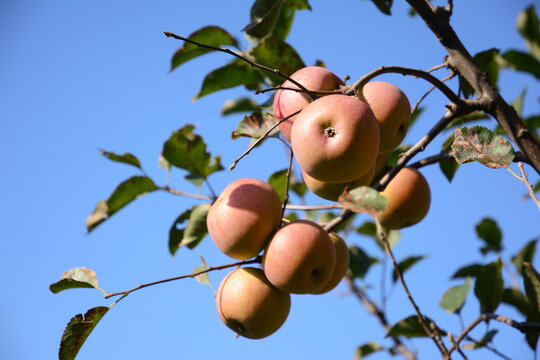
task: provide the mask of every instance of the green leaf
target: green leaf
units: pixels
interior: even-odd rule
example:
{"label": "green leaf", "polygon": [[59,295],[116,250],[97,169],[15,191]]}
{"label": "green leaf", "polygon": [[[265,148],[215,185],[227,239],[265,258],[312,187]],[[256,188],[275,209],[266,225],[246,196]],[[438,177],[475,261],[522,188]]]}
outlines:
{"label": "green leaf", "polygon": [[277,38],[281,40],[285,40],[289,33],[293,22],[296,10],[312,10],[307,0],[286,0],[284,5],[281,10],[275,26],[274,27],[271,36]]}
{"label": "green leaf", "polygon": [[481,222],[476,225],[476,230],[477,236],[485,242],[485,246],[480,249],[481,253],[484,255],[490,251],[492,251],[499,254],[502,250],[501,239],[502,241],[502,235],[500,230],[495,220],[488,218],[484,218]]}
{"label": "green leaf", "polygon": [[523,262],[532,263],[536,248],[537,239],[528,242],[511,260],[514,265],[519,273],[521,274]]}
{"label": "green leaf", "polygon": [[461,127],[455,130],[454,137],[454,141],[451,147],[454,153],[454,156],[459,164],[471,161],[477,161],[490,168],[504,168],[509,166],[512,162],[515,156],[512,146],[508,141],[486,128],[481,126],[474,126],[470,128]]}
{"label": "green leaf", "polygon": [[[370,237],[374,239],[379,247],[384,251],[385,247],[381,240],[378,236],[376,226],[373,222],[364,222],[361,226],[356,229],[356,232]],[[391,248],[392,248],[401,240],[401,236],[399,230],[390,230],[387,235],[387,239],[389,243]]]}
{"label": "green leaf", "polygon": [[93,270],[83,267],[78,267],[65,271],[61,277],[61,280],[55,283],[51,284],[49,288],[52,293],[58,293],[64,290],[75,288],[94,288],[98,289],[98,281],[95,273]]}
{"label": "green leaf", "polygon": [[[418,319],[419,319],[417,315],[411,315],[392,326],[387,335],[387,337],[390,336],[395,337],[404,336],[408,338],[415,337],[426,337],[428,336],[425,332]],[[424,317],[424,322],[429,326],[430,323],[433,323],[433,321],[427,317]],[[442,335],[446,335],[445,331],[438,329],[439,333]]]}
{"label": "green leaf", "polygon": [[510,50],[501,55],[502,60],[500,61],[502,66],[513,69],[519,71],[526,72],[532,75],[538,79],[540,79],[540,61],[536,58],[530,54],[515,50]]}
{"label": "green leaf", "polygon": [[474,292],[480,303],[481,313],[494,313],[502,300],[503,289],[503,283],[501,271],[502,265],[502,261],[498,260],[482,267],[477,276],[475,286]]}
{"label": "green leaf", "polygon": [[350,260],[349,263],[349,269],[351,273],[351,276],[353,279],[358,278],[363,279],[372,265],[377,263],[378,259],[370,257],[364,250],[356,246],[350,246],[349,249]]}
{"label": "green leaf", "polygon": [[[481,70],[486,73],[490,82],[496,87],[497,83],[500,64],[499,65],[498,59],[499,49],[490,49],[477,53],[473,58],[474,61]],[[463,76],[459,76],[459,84],[465,98],[467,98],[475,92],[467,81]]]}
{"label": "green leaf", "polygon": [[141,164],[139,160],[133,155],[129,153],[125,153],[124,155],[120,155],[100,149],[100,153],[104,156],[113,161],[122,163],[134,166],[140,169],[141,169]]}
{"label": "green leaf", "polygon": [[533,4],[525,10],[521,12],[518,16],[516,24],[517,28],[520,33],[524,38],[527,46],[531,54],[540,60],[540,30],[539,21],[537,16]]}
{"label": "green leaf", "polygon": [[234,62],[214,70],[207,74],[204,79],[200,91],[194,96],[193,100],[200,99],[202,97],[220,90],[227,89],[242,85],[251,90],[258,89],[260,84],[265,80],[256,69],[244,62],[239,63]]}
{"label": "green leaf", "polygon": [[513,306],[521,313],[526,317],[530,314],[532,309],[526,296],[520,291],[516,289],[512,288],[504,289],[502,297],[502,302]]}
{"label": "green leaf", "polygon": [[187,174],[189,175],[184,176],[184,179],[189,182],[196,186],[196,187],[200,189],[200,188],[204,182],[205,179],[202,177],[197,175],[191,174]]}
{"label": "green leaf", "polygon": [[498,332],[498,330],[494,329],[493,330],[486,331],[488,332],[477,342],[475,342],[470,344],[466,344],[462,346],[464,349],[471,350],[479,349],[484,347],[490,343]]}
{"label": "green leaf", "polygon": [[[203,44],[216,47],[219,47],[223,45],[230,45],[238,48],[238,43],[236,39],[229,34],[228,32],[221,28],[216,26],[206,26],[191,34],[187,39]],[[200,47],[194,44],[186,42],[183,46],[176,51],[171,60],[171,71],[180,65],[194,58],[216,50],[209,49]]]}
{"label": "green leaf", "polygon": [[378,351],[384,350],[385,348],[379,344],[375,342],[369,342],[365,344],[356,348],[355,353],[354,359],[357,360],[363,359],[369,355],[374,353]]}
{"label": "green leaf", "polygon": [[540,312],[540,276],[533,266],[529,263],[525,262],[522,265],[522,271],[524,282],[525,293],[534,312]]}
{"label": "green leaf", "polygon": [[163,169],[169,171],[171,166],[170,167],[170,163],[164,158],[162,154],[161,153],[158,159],[158,166]]}
{"label": "green leaf", "polygon": [[158,190],[158,188],[150,178],[145,176],[134,176],[121,183],[110,196],[107,201],[99,201],[93,213],[88,216],[86,220],[86,226],[89,233],[96,227],[126,205],[141,196],[153,191]]}
{"label": "green leaf", "polygon": [[[535,351],[537,346],[539,335],[540,337],[540,332],[530,331],[531,332],[527,332],[525,337],[527,342],[532,350]],[[537,311],[533,311],[528,315],[526,320],[527,322],[536,323],[540,322],[540,313]]]}
{"label": "green leaf", "polygon": [[251,36],[260,39],[269,34],[273,29],[276,24],[285,1],[283,0],[255,0],[250,11],[250,18],[251,22],[241,30]]}
{"label": "green leaf", "polygon": [[[406,273],[405,272],[419,261],[425,259],[426,257],[422,255],[423,256],[410,256],[398,263],[398,266],[401,271],[402,274]],[[394,270],[392,275],[392,279],[394,283],[398,280],[398,275],[396,271]]]}
{"label": "green leaf", "polygon": [[242,97],[244,98],[240,98],[233,100],[227,100],[223,105],[221,109],[221,114],[224,115],[234,114],[240,112],[253,112],[259,110],[259,107],[257,103],[251,99],[246,97]]}
{"label": "green leaf", "polygon": [[88,310],[85,315],[79,314],[73,317],[69,322],[64,330],[60,344],[59,355],[59,360],[73,360],[88,337],[104,315],[108,312],[109,308],[107,307],[99,306]]}
{"label": "green leaf", "polygon": [[[211,205],[207,203],[195,206],[194,206],[194,207],[183,212],[174,222],[169,231],[169,250],[171,255],[175,255],[176,251],[182,246],[186,246],[190,249],[194,249],[208,233],[206,222],[206,218]],[[180,227],[187,221],[185,228],[178,228]]]}
{"label": "green leaf", "polygon": [[443,160],[439,162],[439,166],[441,170],[449,182],[451,182],[460,165],[454,160],[452,159],[450,160]]}
{"label": "green leaf", "polygon": [[203,140],[202,137],[193,133],[194,125],[186,125],[181,129],[173,133],[169,139],[165,142],[162,153],[165,159],[173,166],[186,170],[192,174],[206,179],[211,174],[216,171],[222,170],[223,168],[220,162],[220,157],[214,157],[212,158],[210,154],[206,152],[206,145]]}
{"label": "green leaf", "polygon": [[439,303],[442,309],[449,313],[459,313],[465,302],[472,284],[472,281],[470,277],[467,277],[466,283],[451,288],[446,291],[442,297]]}
{"label": "green leaf", "polygon": [[[248,137],[253,139],[257,139],[261,137],[265,132],[275,124],[272,115],[266,112],[257,111],[248,116],[249,115],[244,116],[243,120],[239,123],[236,129],[232,132],[231,137],[232,139],[236,139],[240,137]],[[277,127],[267,136],[272,137],[279,137],[279,131]]]}
{"label": "green leaf", "polygon": [[391,15],[391,9],[393,1],[394,0],[371,0],[374,5],[384,14],[387,15]]}
{"label": "green leaf", "polygon": [[[251,50],[251,54],[257,63],[264,65],[273,69],[278,69],[283,73],[289,75],[306,66],[294,48],[283,41],[273,37],[269,37],[264,39],[255,47]],[[285,79],[273,73],[268,72],[264,72],[264,76],[270,79],[273,85],[279,85],[283,83]]]}
{"label": "green leaf", "polygon": [[267,182],[274,188],[280,197],[281,201],[285,200],[286,192],[286,181],[287,183],[286,175],[288,170],[284,168],[284,170],[277,171],[270,175]]}
{"label": "green leaf", "polygon": [[347,209],[356,213],[367,213],[373,216],[375,216],[385,210],[387,203],[386,198],[377,191],[372,188],[365,186],[361,186],[341,194],[338,200],[342,205],[344,209]]}
{"label": "green leaf", "polygon": [[481,270],[483,266],[484,265],[476,264],[470,264],[472,265],[465,266],[459,269],[453,274],[451,278],[453,279],[462,278],[473,277],[475,278]]}
{"label": "green leaf", "polygon": [[[204,273],[195,276],[196,280],[201,283],[204,284],[209,285],[215,293],[215,291],[209,279],[208,271]],[[193,274],[203,271],[208,269],[206,262],[202,255],[200,257],[202,262],[200,266],[197,267],[193,270]]]}

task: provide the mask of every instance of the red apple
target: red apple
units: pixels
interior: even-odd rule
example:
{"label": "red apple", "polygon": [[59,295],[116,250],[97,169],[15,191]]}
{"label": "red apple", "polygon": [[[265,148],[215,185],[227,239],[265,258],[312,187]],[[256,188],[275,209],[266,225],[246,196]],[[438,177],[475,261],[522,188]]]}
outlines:
{"label": "red apple", "polygon": [[[298,70],[293,74],[290,77],[305,87],[306,89],[316,91],[331,91],[339,88],[344,83],[334,74],[325,68],[316,66],[310,66]],[[273,110],[276,123],[289,115],[304,108],[308,104],[312,102],[311,96],[304,92],[298,92],[290,90],[281,89],[276,92],[273,104]],[[296,117],[295,115],[278,126],[284,138],[290,142],[290,137],[291,127]],[[282,87],[297,89],[299,88],[288,80],[282,84]]]}
{"label": "red apple", "polygon": [[305,107],[296,119],[293,125],[291,135],[291,142],[294,154],[302,170],[310,176],[320,181],[337,184],[341,184],[357,180],[365,174],[372,168],[379,150],[379,126],[368,104],[351,96],[341,95],[329,95],[318,99]]}
{"label": "red apple", "polygon": [[348,247],[344,240],[337,234],[332,232],[333,233],[329,233],[330,238],[333,243],[335,247],[336,253],[336,265],[329,281],[320,289],[313,294],[321,294],[326,293],[335,288],[344,277],[349,267],[350,256]]}

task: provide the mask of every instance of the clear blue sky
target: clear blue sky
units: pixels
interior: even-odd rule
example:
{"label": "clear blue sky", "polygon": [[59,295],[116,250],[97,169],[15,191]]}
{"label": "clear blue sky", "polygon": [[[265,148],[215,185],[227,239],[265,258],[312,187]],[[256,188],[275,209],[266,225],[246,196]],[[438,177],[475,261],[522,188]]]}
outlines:
{"label": "clear blue sky", "polygon": [[[99,154],[99,148],[119,153],[130,152],[138,156],[148,174],[161,186],[167,174],[156,165],[163,143],[172,131],[192,122],[204,137],[212,155],[222,155],[222,163],[227,166],[247,147],[247,139],[229,140],[240,116],[221,117],[218,110],[226,99],[247,94],[241,87],[191,101],[206,73],[230,60],[225,54],[217,53],[198,58],[169,73],[169,58],[182,44],[161,34],[164,29],[185,36],[210,23],[221,26],[246,43],[240,30],[248,23],[250,1],[55,1],[5,0],[0,2],[0,200],[0,358],[8,360],[55,359],[63,329],[71,317],[95,306],[112,304],[96,290],[73,290],[54,295],[47,289],[65,270],[82,265],[96,270],[101,287],[110,292],[128,289],[141,283],[192,272],[202,254],[210,266],[231,262],[216,250],[209,238],[193,251],[182,249],[172,259],[167,250],[168,231],[176,216],[197,202],[164,193],[151,194],[128,206],[87,236],[84,221],[99,200],[106,199],[118,183],[137,173],[133,168],[108,161]],[[81,350],[77,359],[351,359],[358,344],[382,339],[384,332],[353,296],[348,296],[344,284],[324,296],[293,296],[291,313],[285,325],[273,336],[257,341],[238,338],[218,320],[212,289],[191,279],[133,292],[106,315]],[[522,201],[527,188],[504,170],[491,170],[474,163],[459,169],[455,179],[450,185],[435,165],[422,169],[432,188],[432,209],[423,222],[402,232],[402,239],[395,250],[398,259],[423,253],[429,257],[407,273],[409,285],[423,311],[448,331],[460,333],[459,318],[442,312],[437,303],[446,289],[460,283],[448,281],[455,268],[475,261],[487,263],[495,257],[479,258],[474,225],[487,215],[499,220],[507,260],[528,241],[539,236],[539,214],[532,201]],[[369,1],[311,1],[313,11],[299,12],[288,40],[309,65],[320,59],[339,76],[350,75],[353,80],[383,64],[427,69],[442,62],[445,52],[419,18],[409,18],[404,1],[396,1],[392,17],[383,16]],[[472,54],[492,47],[526,49],[515,27],[516,16],[530,1],[460,1],[456,1],[452,23]],[[210,178],[217,192],[239,177],[267,178],[274,171],[286,168],[287,160],[281,143],[270,140],[242,161],[233,172],[223,171]],[[531,76],[502,72],[501,91],[510,102],[527,86],[526,115],[539,112],[540,89]],[[495,340],[500,350],[514,359],[533,358],[520,333],[494,323],[500,331]],[[414,144],[443,113],[444,97],[432,93],[425,102],[430,106],[405,139]],[[387,315],[393,323],[414,312],[398,285],[394,290],[387,280]],[[387,74],[383,78],[401,87],[413,104],[430,86],[422,80]],[[373,298],[380,299],[381,266],[374,266],[365,281]],[[424,359],[438,358],[435,347],[425,339],[407,342]],[[346,241],[363,247],[370,255],[381,255],[370,239],[354,235]],[[179,170],[172,173],[172,185],[181,190],[196,191]],[[478,315],[478,303],[471,294],[463,312],[466,324]],[[472,359],[493,359],[493,353],[482,350],[470,354]],[[523,320],[513,309],[502,305],[497,312]],[[430,145],[422,156],[438,153],[442,139]],[[209,275],[215,288],[226,271]],[[475,337],[481,337],[485,327],[480,325]],[[531,182],[539,179],[529,167]],[[371,358],[388,359],[384,352]],[[311,196],[312,204],[324,202]]]}

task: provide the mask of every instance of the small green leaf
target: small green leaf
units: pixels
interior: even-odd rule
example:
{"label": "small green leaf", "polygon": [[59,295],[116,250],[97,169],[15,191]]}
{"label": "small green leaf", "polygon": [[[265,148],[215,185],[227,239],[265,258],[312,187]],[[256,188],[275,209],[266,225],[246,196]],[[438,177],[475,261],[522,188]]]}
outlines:
{"label": "small green leaf", "polygon": [[525,293],[534,312],[540,312],[540,276],[533,266],[529,263],[525,262],[522,265],[522,271],[524,282]]}
{"label": "small green leaf", "polygon": [[457,270],[451,278],[453,279],[462,278],[472,277],[475,278],[478,274],[482,268],[483,266],[479,264],[472,264],[463,267]]}
{"label": "small green leaf", "polygon": [[502,297],[502,302],[513,306],[520,312],[525,316],[528,316],[531,312],[531,307],[527,298],[522,292],[516,289],[512,288],[504,289]]}
{"label": "small green leaf", "polygon": [[342,204],[343,208],[358,213],[367,213],[373,216],[376,216],[386,209],[387,203],[386,198],[377,191],[372,188],[366,186],[362,186],[357,188],[347,191],[340,195],[338,201]]}
{"label": "small green leaf", "polygon": [[214,70],[207,74],[204,79],[200,91],[192,98],[195,100],[220,90],[232,88],[237,86],[244,85],[247,89],[254,90],[259,88],[259,84],[263,82],[264,78],[260,75],[259,71],[252,67],[248,64],[243,62],[234,62]]}
{"label": "small green leaf", "polygon": [[281,40],[285,40],[289,33],[294,19],[295,13],[298,10],[312,10],[307,0],[286,0],[284,5],[280,12],[279,16],[275,25],[272,31],[271,36]]}
{"label": "small green leaf", "polygon": [[474,126],[469,128],[462,127],[455,130],[454,137],[454,141],[451,147],[454,153],[454,156],[459,164],[471,161],[477,161],[490,168],[504,168],[510,165],[515,156],[512,146],[508,141],[486,128],[481,126]]}
{"label": "small green leaf", "polygon": [[[423,256],[410,256],[398,263],[398,266],[401,271],[402,274],[406,273],[405,272],[419,261],[425,259],[426,257],[422,255]],[[396,271],[394,270],[392,275],[392,279],[394,283],[398,280],[398,275]]]}
{"label": "small green leaf", "polygon": [[259,107],[257,103],[251,99],[246,97],[242,97],[244,98],[240,98],[233,100],[227,100],[223,105],[221,109],[221,114],[224,115],[234,114],[240,112],[253,112],[259,110]]}
{"label": "small green leaf", "polygon": [[[238,43],[236,39],[229,34],[228,32],[221,28],[216,26],[206,26],[191,34],[187,39],[203,44],[216,47],[219,47],[223,45],[230,45],[238,48]],[[194,44],[186,42],[183,46],[176,51],[171,60],[171,71],[180,65],[188,61],[189,60],[204,54],[214,51],[210,49],[200,47]]]}
{"label": "small green leaf", "polygon": [[[415,337],[426,337],[428,336],[421,325],[419,319],[417,315],[411,315],[392,326],[387,335],[387,337],[390,336],[395,337],[404,336],[408,338]],[[424,317],[424,322],[429,326],[433,321],[427,317]],[[438,329],[439,333],[444,336],[446,333],[445,331]]]}
{"label": "small green leaf", "polygon": [[369,342],[365,344],[356,348],[355,353],[354,359],[357,360],[363,359],[369,355],[374,353],[378,351],[385,350],[385,348],[379,344],[375,342]]}
{"label": "small green leaf", "polygon": [[[235,131],[232,132],[231,137],[232,139],[236,139],[240,137],[248,137],[253,139],[257,139],[261,137],[265,132],[275,124],[272,115],[266,112],[257,111],[248,116],[249,115],[244,116],[243,120],[239,123]],[[279,131],[277,127],[267,136],[272,137],[279,137]]]}
{"label": "small green leaf", "polygon": [[465,349],[470,350],[474,350],[482,348],[489,344],[493,339],[494,337],[498,332],[498,330],[494,329],[493,330],[489,330],[478,342],[475,342],[470,344],[466,344],[462,346]]}
{"label": "small green leaf", "polygon": [[206,178],[215,171],[224,170],[220,162],[220,157],[214,157],[212,158],[210,154],[206,152],[206,145],[203,140],[202,137],[193,133],[194,125],[186,125],[181,129],[173,133],[169,139],[165,142],[162,153],[165,159],[173,166],[186,170],[192,174],[204,178]]}
{"label": "small green leaf", "polygon": [[[206,218],[211,205],[207,203],[195,206],[194,207],[183,212],[174,222],[169,231],[169,252],[174,256],[179,247],[186,246],[190,249],[194,249],[208,233],[206,222]],[[181,226],[187,221],[185,228],[178,228]]]}
{"label": "small green leaf", "polygon": [[514,265],[519,273],[521,274],[523,262],[532,263],[536,248],[537,239],[528,242],[511,260]]}
{"label": "small green leaf", "polygon": [[141,169],[141,164],[139,160],[133,155],[129,153],[125,153],[124,155],[118,155],[112,152],[110,152],[100,149],[100,154],[108,158],[109,160],[126,164],[134,166],[140,169]]}
{"label": "small green leaf", "polygon": [[441,170],[449,182],[451,182],[460,165],[453,159],[449,160],[443,160],[439,162],[439,166]]}
{"label": "small green leaf", "polygon": [[85,315],[79,314],[73,317],[69,322],[64,330],[60,344],[59,353],[59,360],[74,360],[85,341],[104,315],[108,312],[109,308],[107,307],[99,306],[88,310]]}
{"label": "small green leaf", "polygon": [[391,9],[393,1],[394,0],[371,0],[374,5],[384,14],[387,15],[391,15]]}
{"label": "small green leaf", "polygon": [[158,188],[150,178],[145,176],[134,176],[121,183],[110,196],[107,201],[99,201],[93,213],[88,216],[86,220],[86,225],[88,232],[90,232],[101,223],[107,219],[119,210],[134,200],[141,196],[153,191],[158,190]]}
{"label": "small green leaf", "polygon": [[442,297],[439,303],[442,309],[449,313],[459,313],[465,302],[471,286],[472,285],[472,281],[470,277],[468,277],[465,283],[461,285],[453,287],[447,290]]}
{"label": "small green leaf", "polygon": [[261,39],[271,32],[276,24],[285,0],[255,0],[250,11],[250,23],[241,30],[244,31],[249,35],[256,38]]}
{"label": "small green leaf", "polygon": [[540,30],[539,21],[537,16],[533,4],[525,10],[521,12],[518,16],[516,24],[517,28],[520,33],[524,38],[527,46],[531,54],[540,60]]}
{"label": "small green leaf", "polygon": [[480,303],[481,313],[494,313],[502,300],[503,291],[504,289],[501,271],[502,263],[499,259],[482,267],[477,276],[475,286],[474,292]]}
{"label": "small green leaf", "polygon": [[[356,229],[356,232],[370,237],[374,239],[379,247],[383,250],[385,249],[384,245],[381,240],[378,236],[375,223],[367,221],[369,222],[364,222],[361,226]],[[387,235],[387,239],[389,243],[391,248],[392,248],[401,240],[401,236],[399,230],[390,230]]]}
{"label": "small green leaf", "polygon": [[485,242],[485,246],[480,249],[481,253],[484,255],[490,251],[492,251],[499,254],[502,250],[501,239],[502,241],[502,235],[500,230],[495,220],[488,218],[484,218],[480,223],[476,225],[476,230],[477,236]]}
{"label": "small green leaf", "polygon": [[[209,285],[212,289],[215,295],[215,291],[209,279],[208,271],[203,273],[195,276],[196,280],[201,283],[204,284]],[[193,271],[193,275],[199,272],[204,271],[208,269],[206,262],[202,255],[200,257],[202,262],[200,266],[196,267]]]}
{"label": "small green leaf", "polygon": [[358,278],[363,279],[372,265],[377,263],[378,259],[370,257],[365,251],[360,248],[356,246],[350,246],[349,249],[350,260],[349,263],[349,269],[351,273],[351,276],[353,279]]}
{"label": "small green leaf", "polygon": [[510,50],[501,55],[501,59],[502,57],[501,65],[505,67],[514,69],[518,71],[526,72],[532,75],[538,79],[540,79],[540,61],[536,58],[530,54],[515,50]]}
{"label": "small green leaf", "polygon": [[98,281],[95,273],[93,270],[83,267],[78,267],[65,271],[61,277],[61,280],[55,283],[51,284],[49,288],[52,293],[58,293],[64,290],[75,288],[98,288]]}
{"label": "small green leaf", "polygon": [[[257,63],[264,65],[273,69],[277,69],[288,75],[292,74],[301,68],[306,66],[294,48],[281,40],[271,37],[269,37],[264,39],[255,47],[251,50],[251,54]],[[273,73],[268,72],[264,72],[264,76],[270,79],[273,85],[279,85],[283,83],[285,79]]]}
{"label": "small green leaf", "polygon": [[196,186],[196,187],[200,189],[200,188],[204,182],[205,179],[202,177],[197,175],[191,174],[187,174],[189,175],[184,176],[184,179],[189,182]]}
{"label": "small green leaf", "polygon": [[[539,335],[540,337],[540,332],[530,331],[531,332],[527,332],[525,337],[527,342],[532,350],[536,351]],[[536,311],[532,311],[527,317],[526,321],[532,323],[539,323],[540,321],[540,312]]]}
{"label": "small green leaf", "polygon": [[171,167],[169,162],[164,158],[162,154],[161,153],[158,159],[158,166],[163,169],[168,171],[170,168]]}
{"label": "small green leaf", "polygon": [[286,193],[286,180],[287,182],[286,175],[288,170],[284,168],[284,170],[277,171],[270,175],[267,182],[274,188],[280,197],[282,201],[285,199]]}

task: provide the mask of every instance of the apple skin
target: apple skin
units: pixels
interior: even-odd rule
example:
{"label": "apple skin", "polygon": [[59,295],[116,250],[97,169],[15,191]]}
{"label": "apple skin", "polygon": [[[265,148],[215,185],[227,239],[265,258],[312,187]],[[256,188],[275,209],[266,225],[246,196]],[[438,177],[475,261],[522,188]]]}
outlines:
{"label": "apple skin", "polygon": [[373,165],[379,150],[379,126],[369,106],[364,102],[353,97],[344,95],[329,95],[318,99],[307,105],[297,117],[293,125],[291,133],[291,142],[294,154],[302,170],[310,176],[320,181],[337,184],[341,184],[357,180],[369,171]]}
{"label": "apple skin", "polygon": [[379,215],[379,220],[383,226],[389,229],[400,229],[411,226],[421,221],[427,214],[430,208],[431,196],[429,185],[424,176],[417,170],[413,168],[405,167],[398,172],[381,193],[388,201],[387,207],[383,213]]}
{"label": "apple skin", "polygon": [[285,292],[298,294],[311,293],[321,289],[330,279],[334,270],[336,259],[335,247],[326,231],[316,223],[306,220],[296,220],[285,225],[277,231],[268,244],[263,256],[262,264],[265,275],[274,286]]}
{"label": "apple skin", "polygon": [[326,293],[330,291],[336,287],[345,275],[349,267],[350,256],[348,247],[344,240],[340,236],[335,233],[331,232],[329,235],[331,240],[335,247],[336,253],[336,264],[334,270],[330,279],[322,288],[312,294],[321,294]]}
{"label": "apple skin", "polygon": [[380,126],[380,148],[379,152],[387,152],[396,148],[402,141],[407,132],[410,121],[411,113],[411,109],[409,101],[404,93],[396,86],[387,82],[381,81],[373,81],[368,83],[363,87],[361,96],[370,106]]}
{"label": "apple skin", "polygon": [[269,239],[281,223],[282,211],[282,206],[280,198],[276,191],[268,184],[258,179],[244,178],[230,183],[219,196],[209,210],[207,217],[207,226],[210,236],[217,247],[225,254],[235,259],[242,260],[248,259],[256,256],[264,249]]}
{"label": "apple skin", "polygon": [[[327,69],[319,66],[310,66],[298,70],[290,76],[294,80],[303,85],[306,89],[316,91],[329,91],[337,89],[344,84],[337,76]],[[284,89],[276,91],[273,103],[273,110],[276,123],[289,115],[304,108],[308,104],[312,102],[311,97],[304,92],[298,92]],[[292,125],[296,117],[295,115],[278,126],[283,136],[287,141],[291,142],[290,134]],[[288,80],[282,84],[282,87],[299,89],[299,88]]]}
{"label": "apple skin", "polygon": [[373,178],[375,169],[375,164],[368,172],[356,180],[348,183],[340,184],[332,184],[323,182],[315,179],[302,171],[302,175],[305,183],[308,188],[316,195],[324,199],[332,201],[338,201],[339,196],[342,194],[345,188],[352,189],[361,186],[368,186],[371,182]]}
{"label": "apple skin", "polygon": [[221,319],[228,327],[239,335],[252,339],[258,339],[266,337],[278,330],[284,323],[289,313],[291,304],[290,294],[280,291],[269,283],[261,269],[250,267],[236,269],[229,273],[221,282],[216,297],[216,305],[218,313]]}

